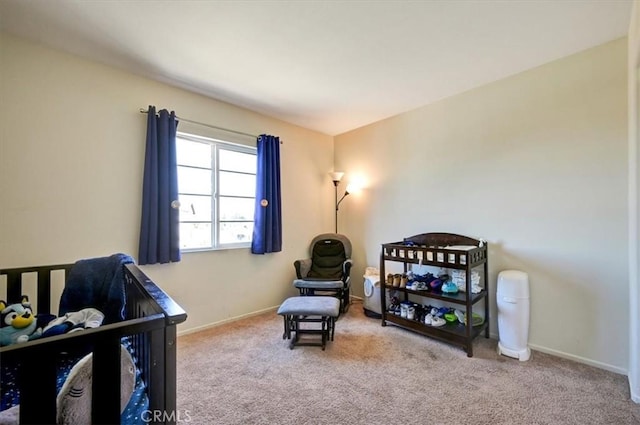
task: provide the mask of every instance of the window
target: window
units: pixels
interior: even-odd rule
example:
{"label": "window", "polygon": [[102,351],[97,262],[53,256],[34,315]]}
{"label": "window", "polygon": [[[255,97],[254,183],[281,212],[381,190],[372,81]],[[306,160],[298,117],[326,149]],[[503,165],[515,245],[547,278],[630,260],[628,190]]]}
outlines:
{"label": "window", "polygon": [[253,229],[256,176],[256,148],[235,144],[219,140],[178,132],[176,139],[178,174],[178,187],[180,206],[180,245],[182,250],[194,250],[241,247],[250,247]]}

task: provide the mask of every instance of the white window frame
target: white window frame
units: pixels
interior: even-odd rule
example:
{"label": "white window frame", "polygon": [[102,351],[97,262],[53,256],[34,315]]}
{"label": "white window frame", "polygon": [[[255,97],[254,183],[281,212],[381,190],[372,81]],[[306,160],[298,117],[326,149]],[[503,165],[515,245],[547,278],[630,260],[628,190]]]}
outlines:
{"label": "white window frame", "polygon": [[[224,150],[238,152],[257,156],[257,147],[239,144],[219,139],[183,132],[177,132],[176,137],[200,143],[207,143],[212,146],[211,171],[211,177],[212,195],[210,195],[212,216],[211,219],[211,246],[206,247],[184,248],[181,247],[181,252],[195,252],[247,248],[251,248],[251,241],[234,243],[220,243],[220,224],[226,222],[249,222],[254,223],[254,217],[250,220],[220,220],[219,201],[219,171],[236,172],[241,174],[256,175],[252,173],[240,172],[229,170],[221,170],[219,162],[219,150]],[[180,191],[180,184],[178,181],[178,195],[193,195],[188,193],[184,193]],[[247,199],[253,199],[255,202],[255,191],[253,197],[241,196],[236,197]],[[188,165],[184,165],[178,164],[178,167],[191,167]],[[180,223],[194,221],[183,221],[180,218]],[[198,195],[201,196],[210,196],[208,195]]]}

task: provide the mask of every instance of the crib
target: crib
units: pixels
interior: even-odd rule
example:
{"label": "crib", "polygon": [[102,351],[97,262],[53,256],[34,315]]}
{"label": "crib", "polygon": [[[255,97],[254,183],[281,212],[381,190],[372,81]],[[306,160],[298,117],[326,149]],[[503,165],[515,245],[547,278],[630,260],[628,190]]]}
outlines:
{"label": "crib", "polygon": [[[61,354],[72,352],[91,352],[93,356],[93,368],[91,414],[90,422],[94,424],[112,424],[121,423],[120,370],[121,343],[125,338],[135,354],[139,374],[144,382],[148,399],[148,412],[144,423],[176,423],[176,358],[177,325],[187,319],[186,312],[170,297],[152,281],[133,263],[124,264],[125,305],[123,321],[73,333],[37,339],[24,343],[0,347],[0,361],[4,364],[16,365],[19,378],[16,383],[19,390],[19,424],[56,424],[56,397],[57,361]],[[26,275],[31,283],[37,282],[37,314],[58,314],[51,311],[52,291],[52,275],[59,281],[61,273],[67,277],[74,264],[27,267],[0,270],[0,282],[5,281],[7,299],[17,299],[24,293],[23,282]]]}

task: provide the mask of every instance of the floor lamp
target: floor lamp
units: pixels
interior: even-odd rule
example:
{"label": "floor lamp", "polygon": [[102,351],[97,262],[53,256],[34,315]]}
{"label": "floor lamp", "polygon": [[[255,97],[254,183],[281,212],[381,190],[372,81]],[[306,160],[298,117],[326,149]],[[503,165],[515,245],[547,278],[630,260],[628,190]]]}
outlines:
{"label": "floor lamp", "polygon": [[330,175],[332,179],[334,185],[335,197],[335,233],[338,233],[338,212],[340,204],[349,193],[346,189],[343,196],[338,201],[338,195],[337,188],[345,172],[331,172]]}

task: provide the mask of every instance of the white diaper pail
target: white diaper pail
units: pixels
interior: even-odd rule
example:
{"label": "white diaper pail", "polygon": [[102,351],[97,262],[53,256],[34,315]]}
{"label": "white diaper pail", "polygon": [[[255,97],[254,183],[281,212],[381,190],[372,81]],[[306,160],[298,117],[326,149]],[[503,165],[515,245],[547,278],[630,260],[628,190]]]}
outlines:
{"label": "white diaper pail", "polygon": [[379,318],[381,314],[380,283],[380,278],[378,269],[374,267],[368,267],[365,272],[364,277],[364,289],[363,308],[366,316]]}
{"label": "white diaper pail", "polygon": [[529,359],[531,354],[528,345],[530,303],[528,274],[515,270],[507,270],[499,273],[498,278],[496,296],[497,300],[499,341],[497,350],[499,354],[525,361]]}

